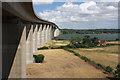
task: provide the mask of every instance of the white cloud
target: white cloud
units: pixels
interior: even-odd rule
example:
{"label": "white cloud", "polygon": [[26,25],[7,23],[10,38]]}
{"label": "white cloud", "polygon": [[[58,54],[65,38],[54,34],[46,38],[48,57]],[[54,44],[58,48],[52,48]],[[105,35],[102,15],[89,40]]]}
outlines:
{"label": "white cloud", "polygon": [[78,4],[74,4],[70,2],[64,4],[58,7],[56,7],[56,10],[46,10],[42,12],[39,12],[39,16],[42,18],[46,19],[55,23],[59,26],[65,23],[74,23],[78,22],[76,23],[83,22],[95,21],[104,20],[117,20],[118,15],[117,8],[118,10],[117,3],[105,3],[101,2],[97,3],[93,1],[89,1],[91,2],[85,2],[79,5]]}
{"label": "white cloud", "polygon": [[109,6],[106,8],[113,10],[117,9],[117,8],[113,6]]}
{"label": "white cloud", "polygon": [[100,2],[119,2],[120,0],[100,0]]}
{"label": "white cloud", "polygon": [[32,0],[34,5],[40,5],[47,4],[51,4],[55,1],[53,0]]}

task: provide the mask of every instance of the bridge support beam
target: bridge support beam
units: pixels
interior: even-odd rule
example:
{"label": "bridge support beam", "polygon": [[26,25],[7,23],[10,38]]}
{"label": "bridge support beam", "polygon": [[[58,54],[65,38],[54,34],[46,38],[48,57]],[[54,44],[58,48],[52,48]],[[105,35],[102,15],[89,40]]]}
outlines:
{"label": "bridge support beam", "polygon": [[49,25],[47,25],[46,32],[46,42],[50,41],[49,40]]}
{"label": "bridge support beam", "polygon": [[[13,63],[9,76],[9,78],[26,78],[26,53],[25,55],[26,51],[26,26],[24,26],[20,40],[16,53]],[[7,64],[7,63],[6,62],[6,64]]]}
{"label": "bridge support beam", "polygon": [[[32,57],[33,50],[33,25],[31,25],[30,27],[30,31],[29,29],[28,33],[29,31],[26,43],[26,63],[28,64],[33,62],[33,55]],[[28,25],[28,27],[29,27],[29,26]]]}
{"label": "bridge support beam", "polygon": [[37,48],[40,48],[41,47],[42,37],[42,24],[40,24],[38,29],[38,33],[37,36],[38,34],[37,41]]}
{"label": "bridge support beam", "polygon": [[54,32],[54,37],[57,37],[60,33],[59,29],[57,27]]}
{"label": "bridge support beam", "polygon": [[53,25],[52,24],[51,35],[51,39],[55,38],[54,37],[54,30],[55,30]]}
{"label": "bridge support beam", "polygon": [[52,26],[50,24],[49,28],[49,32],[48,35],[49,41],[52,40],[51,36],[52,38],[51,34],[52,30],[51,32]]}
{"label": "bridge support beam", "polygon": [[44,31],[44,35],[43,33],[44,37],[43,36],[44,40],[43,38],[43,44],[47,43],[46,42],[46,25],[45,23],[43,29]]}
{"label": "bridge support beam", "polygon": [[37,31],[38,27],[38,25],[35,25],[35,29],[33,33],[33,53],[36,53],[37,51],[37,39],[38,35],[37,37],[38,34],[37,33],[38,29]]}
{"label": "bridge support beam", "polygon": [[42,34],[43,26],[44,25],[40,24],[40,48],[42,45],[42,36],[43,32]]}

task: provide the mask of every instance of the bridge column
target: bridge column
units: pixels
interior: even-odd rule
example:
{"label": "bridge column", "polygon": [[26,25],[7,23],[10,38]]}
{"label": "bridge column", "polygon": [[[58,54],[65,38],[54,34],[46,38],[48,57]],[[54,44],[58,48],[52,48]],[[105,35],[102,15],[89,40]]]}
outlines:
{"label": "bridge column", "polygon": [[43,32],[42,34],[43,26],[44,25],[40,24],[40,48],[42,45],[42,36]]}
{"label": "bridge column", "polygon": [[54,37],[57,37],[59,34],[59,29],[57,27],[54,32]]}
{"label": "bridge column", "polygon": [[50,41],[49,40],[49,25],[47,25],[46,32],[46,42]]}
{"label": "bridge column", "polygon": [[53,29],[53,38],[57,36],[55,36],[56,34],[56,28],[54,24]]}
{"label": "bridge column", "polygon": [[26,43],[26,63],[28,64],[33,62],[33,55],[32,57],[33,49],[33,25],[31,25],[30,27],[30,31],[29,29],[28,33],[29,31]]}
{"label": "bridge column", "polygon": [[45,35],[44,36],[45,32],[46,26],[45,23],[42,27],[42,38],[41,36],[42,40],[42,46],[45,42],[45,37],[44,39]]}
{"label": "bridge column", "polygon": [[58,37],[60,34],[60,30],[58,28]]}
{"label": "bridge column", "polygon": [[51,35],[51,39],[55,38],[54,37],[54,26],[52,24]]}
{"label": "bridge column", "polygon": [[[26,78],[26,26],[24,26],[20,40],[16,53],[13,63],[9,76],[9,78]],[[19,27],[21,27],[20,25]],[[6,64],[8,64],[7,62]],[[11,35],[11,37],[12,37],[12,36]],[[10,56],[9,55],[9,57],[10,57]]]}
{"label": "bridge column", "polygon": [[42,34],[42,24],[40,24],[38,29],[38,33],[37,42],[37,48],[40,48],[41,46],[42,37],[41,39],[42,35],[41,37]]}
{"label": "bridge column", "polygon": [[37,51],[37,36],[38,38],[37,33],[38,25],[36,23],[35,28],[35,29],[33,33],[33,53],[36,53]]}
{"label": "bridge column", "polygon": [[52,33],[52,25],[50,25],[49,30],[49,40],[52,40],[52,35],[51,37]]}
{"label": "bridge column", "polygon": [[46,42],[46,27],[47,27],[45,23],[44,26],[44,41],[43,39],[45,45]]}
{"label": "bridge column", "polygon": [[22,35],[20,43],[21,45],[20,44],[21,50],[21,78],[26,78],[26,26],[25,26],[23,31],[23,35]]}

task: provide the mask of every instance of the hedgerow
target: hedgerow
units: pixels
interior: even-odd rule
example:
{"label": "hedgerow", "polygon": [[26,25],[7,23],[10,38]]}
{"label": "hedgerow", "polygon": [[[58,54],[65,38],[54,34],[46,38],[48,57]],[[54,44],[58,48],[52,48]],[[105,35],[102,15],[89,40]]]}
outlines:
{"label": "hedgerow", "polygon": [[120,78],[120,65],[119,63],[116,67],[116,69],[113,74],[114,74],[115,79],[116,78]]}
{"label": "hedgerow", "polygon": [[[74,52],[74,51],[67,48],[63,50],[66,50],[74,54],[75,55],[80,57],[80,58],[86,62],[87,62],[92,65],[96,67],[98,69],[100,69],[108,73],[109,74],[113,74],[113,68],[109,66],[105,67],[105,66],[99,63],[97,63],[94,61],[90,59],[85,56],[83,56],[78,53]],[[117,68],[119,71],[120,73],[120,64],[119,66],[118,64]],[[116,70],[116,75],[118,75],[118,70],[117,72]],[[120,74],[119,72],[119,76]],[[79,54],[80,55],[78,55],[78,54]]]}

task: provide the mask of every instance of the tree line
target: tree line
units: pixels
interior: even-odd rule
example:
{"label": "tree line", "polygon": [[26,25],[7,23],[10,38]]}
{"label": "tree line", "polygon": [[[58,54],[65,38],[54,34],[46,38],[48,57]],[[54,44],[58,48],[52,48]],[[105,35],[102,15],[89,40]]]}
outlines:
{"label": "tree line", "polygon": [[96,37],[92,38],[89,37],[91,36],[84,36],[84,38],[82,39],[78,37],[70,39],[70,44],[67,45],[67,47],[72,48],[86,48],[93,47],[97,46],[99,42],[97,41],[100,40]]}
{"label": "tree line", "polygon": [[90,29],[86,30],[72,29],[61,29],[61,34],[104,34],[102,33],[107,34],[120,33],[120,29]]}

